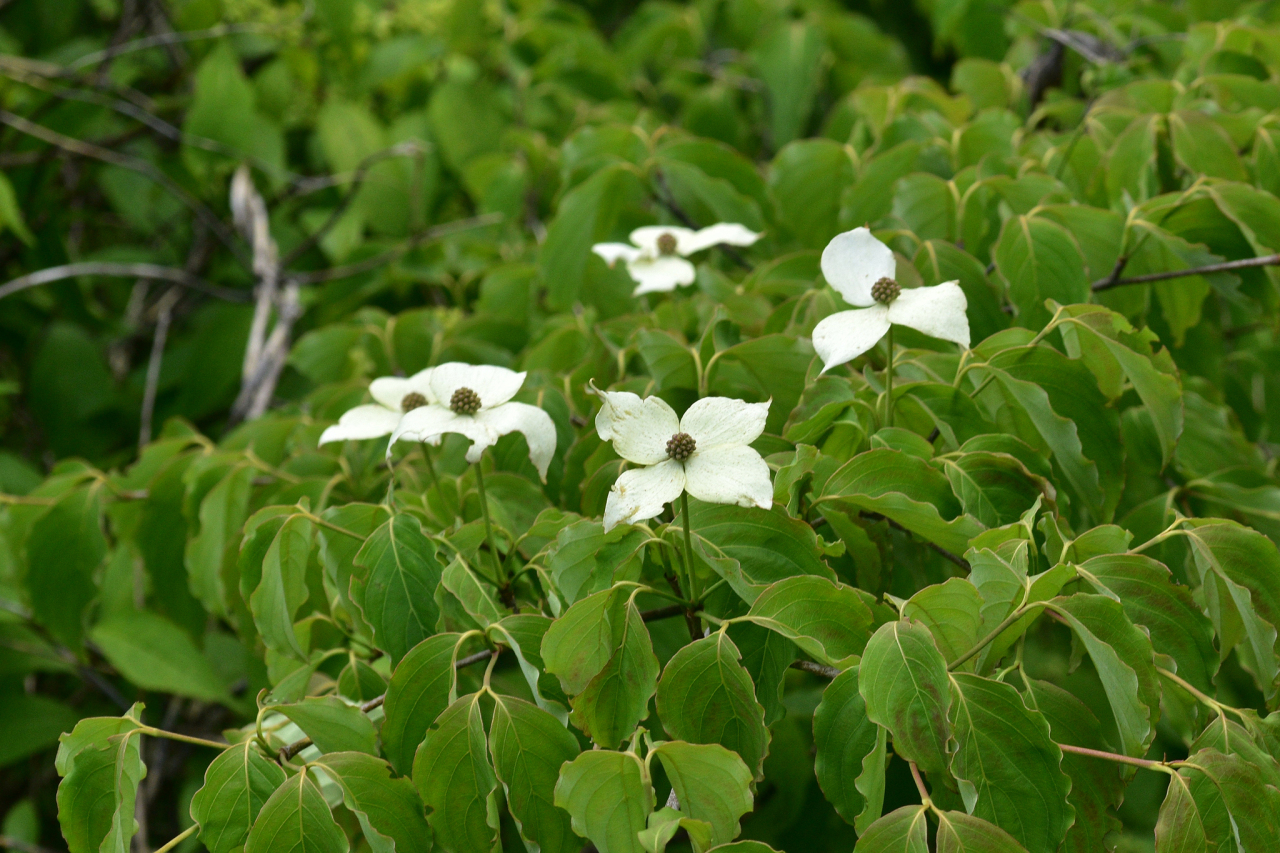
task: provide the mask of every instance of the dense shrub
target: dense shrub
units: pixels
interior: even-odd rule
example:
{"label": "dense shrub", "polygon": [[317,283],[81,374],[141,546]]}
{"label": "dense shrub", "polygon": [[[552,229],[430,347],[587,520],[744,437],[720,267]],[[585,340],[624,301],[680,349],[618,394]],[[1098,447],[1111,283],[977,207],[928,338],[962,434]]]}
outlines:
{"label": "dense shrub", "polygon": [[1219,0],[916,0],[916,4],[786,0],[615,3],[554,0],[0,0],[0,602],[0,846],[28,850],[393,851],[829,851],[1259,851],[1280,849],[1280,486],[1274,464],[1280,422],[1280,5]]}

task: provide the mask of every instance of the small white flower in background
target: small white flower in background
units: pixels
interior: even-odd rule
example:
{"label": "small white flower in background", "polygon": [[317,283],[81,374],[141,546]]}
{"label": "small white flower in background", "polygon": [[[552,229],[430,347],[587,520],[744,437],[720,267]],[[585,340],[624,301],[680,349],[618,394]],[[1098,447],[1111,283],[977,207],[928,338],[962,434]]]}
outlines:
{"label": "small white flower in background", "polygon": [[511,401],[522,385],[527,374],[496,366],[452,362],[435,367],[428,376],[429,402],[406,413],[400,420],[392,435],[388,448],[400,439],[438,443],[441,435],[448,433],[462,434],[473,442],[465,457],[470,464],[479,461],[482,452],[510,432],[520,432],[526,437],[531,461],[544,481],[557,441],[554,423],[546,412],[536,406]]}
{"label": "small white flower in background", "polygon": [[603,243],[594,245],[591,250],[613,267],[618,260],[623,260],[632,279],[638,283],[632,295],[673,290],[678,286],[692,284],[696,276],[695,267],[684,257],[719,244],[750,246],[762,235],[736,223],[721,223],[697,230],[673,226],[647,226],[636,229],[628,236],[634,246],[622,243]]}
{"label": "small white flower in background", "polygon": [[821,260],[823,276],[845,300],[858,308],[833,314],[818,323],[812,334],[814,347],[824,364],[824,371],[853,359],[875,346],[894,324],[907,326],[928,335],[957,343],[967,348],[970,343],[966,296],[956,280],[934,286],[904,289],[894,280],[896,265],[892,250],[873,236],[867,228],[861,227],[838,235],[825,247]]}
{"label": "small white flower in background", "polygon": [[434,401],[428,380],[434,368],[427,368],[407,378],[391,377],[381,377],[370,382],[369,391],[376,403],[358,406],[344,413],[337,424],[326,429],[320,437],[319,444],[345,440],[360,440],[378,437],[393,433],[406,413]]}
{"label": "small white flower in background", "polygon": [[608,531],[618,524],[656,517],[664,507],[685,492],[702,501],[765,508],[771,507],[773,491],[768,464],[749,444],[763,433],[770,403],[751,404],[731,398],[710,397],[697,400],[680,419],[666,402],[654,395],[643,399],[631,392],[605,392],[591,385],[589,390],[603,400],[595,425],[601,439],[612,442],[616,452],[626,460],[641,466],[622,472],[607,497],[603,528]]}

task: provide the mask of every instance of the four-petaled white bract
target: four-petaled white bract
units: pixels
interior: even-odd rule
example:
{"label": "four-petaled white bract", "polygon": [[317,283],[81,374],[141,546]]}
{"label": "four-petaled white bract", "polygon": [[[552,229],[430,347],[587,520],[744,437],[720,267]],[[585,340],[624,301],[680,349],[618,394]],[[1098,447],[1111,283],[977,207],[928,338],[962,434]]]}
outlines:
{"label": "four-petaled white bract", "polygon": [[[604,516],[605,531],[621,523],[653,518],[684,492],[706,502],[770,508],[773,492],[768,465],[757,451],[748,445],[763,433],[770,402],[752,404],[731,398],[710,397],[697,400],[680,418],[664,400],[654,396],[642,398],[630,392],[602,392],[592,385],[589,390],[601,398],[603,404],[596,418],[596,429],[602,440],[612,441],[615,451],[626,460],[641,466],[623,472],[608,494]],[[682,434],[694,447],[683,461],[672,456],[669,445]]]}
{"label": "four-petaled white bract", "polygon": [[[634,245],[619,243],[603,243],[594,245],[591,249],[612,267],[619,260],[623,260],[630,275],[638,284],[632,295],[671,290],[694,282],[697,270],[683,257],[719,244],[747,246],[757,241],[761,235],[740,224],[732,223],[720,223],[696,231],[691,229],[673,226],[644,226],[633,231],[628,237]],[[662,244],[667,243],[665,252]]]}
{"label": "four-petaled white bract", "polygon": [[[344,413],[336,424],[327,428],[320,437],[319,444],[345,440],[360,440],[389,435],[395,431],[405,413],[405,405],[435,402],[428,382],[433,368],[427,368],[407,378],[393,377],[380,377],[373,380],[369,387],[370,394],[376,402],[355,407]],[[410,396],[415,394],[421,396],[421,401]]]}
{"label": "four-petaled white bract", "polygon": [[[427,375],[427,404],[405,413],[393,430],[388,448],[401,439],[438,443],[444,433],[460,433],[473,442],[466,454],[468,462],[477,463],[483,450],[497,442],[502,435],[519,431],[526,437],[531,461],[544,481],[556,444],[555,426],[550,417],[537,406],[511,401],[522,385],[526,374],[495,366],[466,364],[453,362],[434,367]],[[456,412],[449,407],[459,391],[467,388],[479,403],[472,414]]]}
{"label": "four-petaled white bract", "polygon": [[891,324],[904,325],[931,336],[958,343],[967,348],[970,343],[966,296],[956,280],[934,286],[905,289],[887,305],[878,303],[872,296],[872,288],[879,279],[896,277],[896,264],[892,250],[873,236],[867,228],[861,227],[838,235],[829,242],[822,255],[821,266],[824,277],[847,302],[857,308],[832,314],[817,324],[812,335],[814,348],[823,361],[825,371],[849,361],[870,349],[888,332]]}

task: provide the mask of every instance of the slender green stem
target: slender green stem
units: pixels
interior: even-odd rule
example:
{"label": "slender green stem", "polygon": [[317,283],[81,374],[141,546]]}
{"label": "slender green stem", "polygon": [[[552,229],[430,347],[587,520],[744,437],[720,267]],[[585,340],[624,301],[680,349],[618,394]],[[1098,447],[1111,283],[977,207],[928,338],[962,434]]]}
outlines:
{"label": "slender green stem", "polygon": [[1011,612],[993,631],[979,641],[975,645],[953,661],[947,667],[948,671],[954,671],[980,652],[1010,626],[1025,614],[1026,608],[1020,607]]}
{"label": "slender green stem", "polygon": [[1146,769],[1169,773],[1173,772],[1171,766],[1165,762],[1132,757],[1120,754],[1059,743],[1059,748],[1064,752],[1126,764]]}
{"label": "slender green stem", "polygon": [[199,827],[198,823],[193,825],[181,833],[159,848],[158,847],[153,853],[167,853],[196,832]]}
{"label": "slender green stem", "polygon": [[432,455],[430,451],[429,446],[426,442],[422,442],[422,449],[432,485],[439,493],[440,486]]}
{"label": "slender green stem", "polygon": [[891,324],[887,333],[888,355],[886,374],[886,411],[885,426],[893,427],[894,402],[893,397],[894,346],[894,331]]}
{"label": "slender green stem", "polygon": [[478,461],[474,466],[482,513],[485,529],[486,541],[494,563],[496,573],[494,578],[500,583],[505,582],[502,564],[494,540],[482,469],[482,461]]}
{"label": "slender green stem", "polygon": [[1163,667],[1156,666],[1156,671],[1162,676],[1176,684],[1196,699],[1219,714],[1226,712],[1230,713],[1243,720],[1248,715],[1240,709],[1219,702],[1201,691],[1175,673]]}
{"label": "slender green stem", "polygon": [[155,737],[159,737],[191,744],[210,747],[224,750],[230,747],[230,744],[184,735],[150,727],[144,726],[139,729],[141,733]]}
{"label": "slender green stem", "polygon": [[681,512],[683,524],[685,559],[685,564],[687,575],[687,587],[685,594],[690,602],[698,602],[698,596],[691,537],[691,529],[687,493],[681,493]]}
{"label": "slender green stem", "polygon": [[912,777],[922,801],[922,805],[926,807],[932,806],[932,801],[916,763],[910,760],[909,765],[911,771]]}
{"label": "slender green stem", "polygon": [[305,517],[314,523],[320,526],[362,542],[365,541],[365,537],[361,535],[334,524],[314,514],[306,511],[300,511],[299,514]]}

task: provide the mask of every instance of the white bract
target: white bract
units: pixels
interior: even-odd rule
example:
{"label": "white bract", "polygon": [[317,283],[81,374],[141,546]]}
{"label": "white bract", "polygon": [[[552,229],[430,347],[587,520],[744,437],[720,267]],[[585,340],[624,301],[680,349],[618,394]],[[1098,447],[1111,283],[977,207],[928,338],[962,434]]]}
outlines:
{"label": "white bract", "polygon": [[647,226],[636,229],[628,236],[634,245],[619,243],[603,243],[594,245],[591,250],[613,267],[618,260],[623,260],[630,275],[638,284],[632,295],[673,290],[677,287],[693,283],[696,276],[696,268],[684,257],[719,244],[750,246],[762,236],[740,224],[732,223],[721,223],[697,230],[674,226]]}
{"label": "white bract", "polygon": [[555,425],[546,413],[536,406],[511,401],[522,385],[527,374],[500,367],[452,362],[433,368],[428,379],[431,402],[404,414],[393,432],[388,449],[401,439],[438,443],[444,433],[459,433],[472,441],[465,458],[472,463],[479,461],[482,452],[510,432],[520,432],[526,437],[531,460],[543,481],[556,446]]}
{"label": "white bract", "polygon": [[395,431],[405,413],[418,407],[434,402],[429,382],[433,368],[427,368],[407,378],[393,377],[381,377],[373,380],[369,387],[370,394],[376,402],[355,407],[344,413],[337,424],[326,429],[320,437],[319,444],[344,440],[362,440],[391,434]]}
{"label": "white bract", "polygon": [[902,289],[895,280],[896,264],[892,250],[873,236],[867,228],[861,227],[835,236],[825,248],[821,260],[821,269],[826,280],[849,304],[860,307],[830,315],[817,324],[813,332],[814,348],[823,361],[825,371],[851,360],[875,346],[894,324],[907,326],[931,336],[958,343],[967,348],[970,343],[966,296],[956,280],[929,287]]}
{"label": "white bract", "polygon": [[675,500],[684,492],[706,502],[770,508],[773,492],[768,465],[749,444],[763,433],[770,403],[751,404],[731,398],[711,397],[696,401],[680,419],[666,402],[654,395],[643,399],[630,392],[602,392],[592,385],[589,390],[602,399],[602,406],[596,418],[596,429],[601,439],[612,442],[615,450],[626,460],[641,466],[623,472],[608,495],[604,516],[605,532],[620,523],[638,521],[658,516],[666,504]]}

